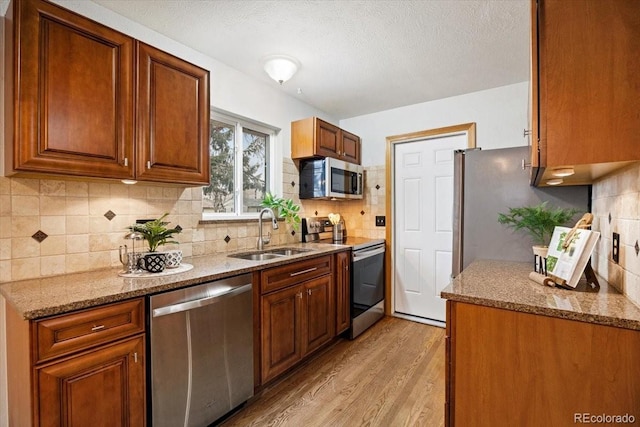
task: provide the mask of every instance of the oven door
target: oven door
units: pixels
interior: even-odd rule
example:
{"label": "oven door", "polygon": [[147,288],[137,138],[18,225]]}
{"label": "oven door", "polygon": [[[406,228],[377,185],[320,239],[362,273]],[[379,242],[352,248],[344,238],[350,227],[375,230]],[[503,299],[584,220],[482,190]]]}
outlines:
{"label": "oven door", "polygon": [[384,256],[385,250],[384,246],[380,246],[360,251],[354,251],[353,256],[351,286],[351,293],[352,297],[351,312],[351,318],[354,319],[380,302],[384,299]]}

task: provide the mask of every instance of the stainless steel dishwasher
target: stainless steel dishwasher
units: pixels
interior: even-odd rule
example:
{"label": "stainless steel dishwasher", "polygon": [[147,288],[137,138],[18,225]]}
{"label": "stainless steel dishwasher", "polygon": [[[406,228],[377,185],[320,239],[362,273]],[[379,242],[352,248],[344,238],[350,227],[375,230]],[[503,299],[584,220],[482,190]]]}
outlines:
{"label": "stainless steel dishwasher", "polygon": [[154,427],[207,426],[253,396],[253,331],[251,274],[247,274],[217,281],[150,296],[150,346],[151,408],[152,423]]}

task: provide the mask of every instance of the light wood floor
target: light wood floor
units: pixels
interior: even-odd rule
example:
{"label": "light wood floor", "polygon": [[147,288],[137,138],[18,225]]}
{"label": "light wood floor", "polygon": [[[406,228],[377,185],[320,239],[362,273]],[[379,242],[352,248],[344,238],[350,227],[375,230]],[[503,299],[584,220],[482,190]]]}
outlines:
{"label": "light wood floor", "polygon": [[444,425],[445,360],[445,333],[443,329],[396,318],[386,317],[353,341],[341,340],[277,383],[266,388],[243,409],[224,423],[223,427],[238,426],[394,426],[422,426],[435,427]]}

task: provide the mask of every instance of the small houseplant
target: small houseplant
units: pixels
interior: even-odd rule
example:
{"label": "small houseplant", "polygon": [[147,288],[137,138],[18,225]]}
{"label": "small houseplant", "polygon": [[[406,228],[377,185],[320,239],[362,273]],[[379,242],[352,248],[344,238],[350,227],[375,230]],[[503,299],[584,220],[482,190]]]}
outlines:
{"label": "small houseplant", "polygon": [[275,213],[277,215],[284,218],[286,223],[290,225],[294,230],[298,231],[301,220],[299,214],[300,206],[294,203],[292,199],[286,199],[278,197],[267,191],[261,203],[261,206],[271,208]]}
{"label": "small houseplant", "polygon": [[563,225],[573,218],[578,211],[576,209],[560,208],[549,208],[547,200],[538,205],[513,208],[509,208],[509,214],[499,213],[498,218],[498,222],[517,231],[524,230],[529,233],[532,238],[534,245],[533,249],[536,254],[545,257],[555,227]]}
{"label": "small houseplant", "polygon": [[139,232],[148,243],[149,252],[156,252],[158,247],[167,244],[177,244],[180,243],[172,239],[174,234],[179,234],[182,229],[172,228],[167,228],[168,222],[162,221],[169,215],[166,213],[159,218],[142,224],[136,224],[128,228],[132,231]]}

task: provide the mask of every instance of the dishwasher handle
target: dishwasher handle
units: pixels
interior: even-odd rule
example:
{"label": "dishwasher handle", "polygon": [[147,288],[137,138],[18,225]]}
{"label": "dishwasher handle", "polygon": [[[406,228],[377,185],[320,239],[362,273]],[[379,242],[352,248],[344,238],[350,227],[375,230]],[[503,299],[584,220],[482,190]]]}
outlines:
{"label": "dishwasher handle", "polygon": [[159,317],[180,312],[186,311],[205,306],[213,304],[223,299],[238,295],[251,290],[252,286],[252,282],[241,286],[215,295],[211,295],[204,298],[183,302],[167,306],[157,308],[152,310],[152,317]]}

